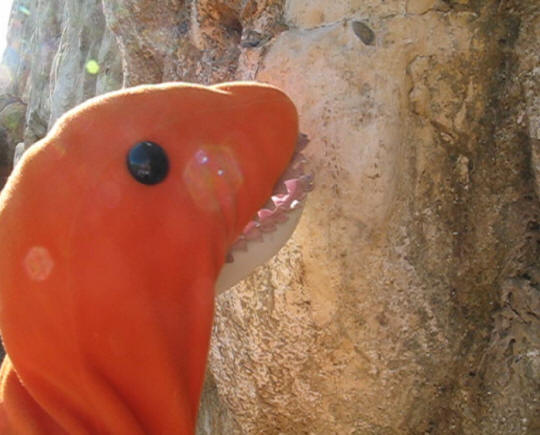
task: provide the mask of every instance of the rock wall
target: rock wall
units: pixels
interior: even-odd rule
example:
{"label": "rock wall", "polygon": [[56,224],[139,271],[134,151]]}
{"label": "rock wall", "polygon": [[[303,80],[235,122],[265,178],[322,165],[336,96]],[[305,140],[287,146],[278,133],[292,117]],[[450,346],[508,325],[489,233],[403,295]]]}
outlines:
{"label": "rock wall", "polygon": [[151,1],[147,0],[15,0],[4,63],[13,78],[3,93],[24,115],[1,143],[6,162],[16,143],[23,139],[27,146],[42,136],[59,115],[90,96],[128,85],[173,80],[207,83],[235,79],[258,79],[284,88],[298,105],[302,130],[312,138],[307,153],[317,180],[300,224],[290,243],[269,263],[244,282],[218,298],[208,374],[201,405],[198,434],[399,434],[403,433],[532,434],[540,430],[538,394],[540,365],[539,238],[540,151],[539,58],[540,8],[535,0],[334,0],[184,0]]}

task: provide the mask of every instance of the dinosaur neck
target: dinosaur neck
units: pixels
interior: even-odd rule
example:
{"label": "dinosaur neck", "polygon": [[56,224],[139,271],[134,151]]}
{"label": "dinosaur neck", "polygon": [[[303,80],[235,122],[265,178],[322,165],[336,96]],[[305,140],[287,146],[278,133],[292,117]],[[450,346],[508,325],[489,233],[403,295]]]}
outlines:
{"label": "dinosaur neck", "polygon": [[29,433],[26,426],[31,423],[33,428],[39,428],[36,433],[62,433],[77,434],[108,433],[123,434],[172,433],[191,434],[194,426],[203,378],[210,332],[213,307],[213,288],[210,280],[201,280],[184,292],[186,298],[168,299],[166,308],[164,302],[134,297],[129,307],[120,305],[115,301],[107,308],[101,311],[99,324],[104,325],[123,317],[125,327],[115,327],[112,333],[93,325],[91,334],[78,334],[79,348],[58,344],[54,359],[40,362],[23,358],[14,362],[7,357],[3,364],[1,381],[4,392],[3,410],[13,433]]}
{"label": "dinosaur neck", "polygon": [[[75,434],[111,433],[118,434],[169,433],[191,434],[194,427],[205,368],[213,314],[215,280],[224,258],[227,231],[219,221],[190,220],[190,212],[185,212],[180,223],[175,214],[161,216],[156,231],[137,231],[137,227],[153,228],[145,222],[132,220],[133,231],[126,231],[126,220],[109,215],[76,214],[74,218],[66,217],[64,222],[74,222],[75,227],[37,235],[34,228],[7,236],[1,227],[0,234],[11,256],[0,262],[3,287],[2,329],[9,358],[4,362],[2,380],[4,390],[2,406],[12,433]],[[35,267],[28,263],[28,271],[35,271],[45,261],[47,256],[53,266],[47,276],[18,273],[18,264],[36,261]],[[86,231],[96,218],[105,220],[100,233]],[[149,255],[148,247],[155,236],[161,239],[160,250]],[[42,213],[43,225],[55,221],[53,207]],[[35,240],[40,240],[41,249],[33,250]],[[25,431],[30,420],[36,431]],[[33,258],[28,252],[37,253],[39,258]],[[140,238],[134,244],[133,233]],[[6,212],[5,220],[12,219]],[[185,232],[189,226],[194,232]]]}

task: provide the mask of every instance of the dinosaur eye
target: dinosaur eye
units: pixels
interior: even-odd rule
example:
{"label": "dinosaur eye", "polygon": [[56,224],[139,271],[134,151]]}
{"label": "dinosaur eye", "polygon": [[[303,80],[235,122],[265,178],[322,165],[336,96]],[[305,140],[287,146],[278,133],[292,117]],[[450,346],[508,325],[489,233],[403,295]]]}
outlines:
{"label": "dinosaur eye", "polygon": [[132,176],[140,183],[148,185],[153,185],[159,183],[165,179],[168,173],[169,167],[168,157],[164,149],[159,145],[153,142],[145,141],[136,144],[129,150],[126,161],[128,169]]}

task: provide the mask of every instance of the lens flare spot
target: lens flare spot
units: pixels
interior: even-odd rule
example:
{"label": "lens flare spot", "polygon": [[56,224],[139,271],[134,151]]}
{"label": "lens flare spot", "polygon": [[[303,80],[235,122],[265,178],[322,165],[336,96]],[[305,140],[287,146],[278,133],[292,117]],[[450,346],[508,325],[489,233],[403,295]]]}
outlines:
{"label": "lens flare spot", "polygon": [[243,182],[243,175],[239,164],[231,149],[224,146],[204,146],[197,150],[184,169],[183,180],[192,198],[201,209],[216,211],[220,209],[223,210],[230,207],[235,198],[236,193]]}
{"label": "lens flare spot", "polygon": [[29,16],[31,13],[29,9],[25,6],[22,5],[18,7],[19,11],[25,15]]}
{"label": "lens flare spot", "polygon": [[99,73],[100,69],[100,67],[99,63],[95,60],[92,59],[88,61],[85,66],[86,70],[89,74],[95,75]]}
{"label": "lens flare spot", "polygon": [[24,265],[26,272],[30,278],[35,281],[43,281],[48,278],[54,266],[54,262],[48,250],[42,246],[33,246],[28,252],[24,260]]}
{"label": "lens flare spot", "polygon": [[198,163],[203,164],[204,164],[208,163],[209,159],[208,155],[207,155],[206,151],[201,149],[202,150],[198,150],[195,154],[195,159]]}

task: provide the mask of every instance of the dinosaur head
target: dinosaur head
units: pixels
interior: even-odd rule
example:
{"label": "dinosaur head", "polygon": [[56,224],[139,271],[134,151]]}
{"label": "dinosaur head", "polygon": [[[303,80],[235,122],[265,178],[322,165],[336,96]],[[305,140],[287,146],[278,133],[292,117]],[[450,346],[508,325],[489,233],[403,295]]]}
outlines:
{"label": "dinosaur head", "polygon": [[[136,87],[92,99],[63,116],[46,137],[27,151],[0,195],[0,238],[4,252],[0,260],[0,325],[9,360],[35,405],[49,418],[69,433],[88,432],[138,433],[136,429],[153,433],[193,427],[204,371],[213,311],[214,286],[229,250],[254,232],[245,226],[272,195],[272,189],[293,157],[299,131],[295,106],[279,89],[266,85],[240,82],[208,87],[175,83]],[[294,186],[274,197],[274,204],[295,200]],[[259,220],[267,222],[268,210]]]}

